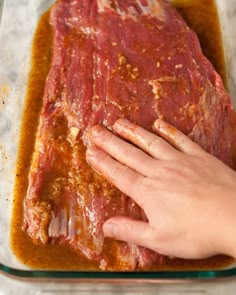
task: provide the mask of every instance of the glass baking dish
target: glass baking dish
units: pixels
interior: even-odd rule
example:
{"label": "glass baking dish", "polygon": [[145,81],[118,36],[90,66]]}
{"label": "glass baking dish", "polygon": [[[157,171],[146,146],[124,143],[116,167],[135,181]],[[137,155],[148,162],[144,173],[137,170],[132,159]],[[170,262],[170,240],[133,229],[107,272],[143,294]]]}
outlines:
{"label": "glass baking dish", "polygon": [[[179,271],[145,272],[108,272],[64,271],[49,271],[31,270],[19,262],[11,251],[9,243],[11,212],[15,173],[14,171],[16,162],[18,142],[26,88],[28,77],[30,61],[30,49],[34,31],[40,15],[50,7],[54,0],[0,0],[0,155],[1,153],[0,162],[0,270],[3,274],[20,279],[57,279],[104,282],[150,282],[154,283],[159,282],[170,282],[180,280],[190,280],[228,278],[232,277],[236,275],[236,267],[232,266],[230,268],[211,271]],[[236,4],[235,0],[216,0],[220,22],[223,42],[228,86],[235,107],[236,105],[236,34],[233,30],[236,24],[236,13],[232,13],[236,8]]]}

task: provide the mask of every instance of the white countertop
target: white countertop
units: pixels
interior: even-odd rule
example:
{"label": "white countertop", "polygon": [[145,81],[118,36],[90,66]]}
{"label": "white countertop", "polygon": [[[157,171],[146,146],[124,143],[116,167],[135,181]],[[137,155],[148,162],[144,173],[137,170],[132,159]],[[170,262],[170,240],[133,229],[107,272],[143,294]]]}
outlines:
{"label": "white countertop", "polygon": [[174,284],[165,284],[145,285],[133,284],[125,286],[121,285],[88,284],[76,283],[67,283],[67,284],[51,282],[52,283],[28,283],[12,280],[2,276],[0,279],[0,295],[50,295],[62,295],[81,294],[86,295],[101,294],[111,295],[109,294],[130,295],[182,295],[186,294],[193,295],[236,295],[236,280],[218,282],[204,283]]}

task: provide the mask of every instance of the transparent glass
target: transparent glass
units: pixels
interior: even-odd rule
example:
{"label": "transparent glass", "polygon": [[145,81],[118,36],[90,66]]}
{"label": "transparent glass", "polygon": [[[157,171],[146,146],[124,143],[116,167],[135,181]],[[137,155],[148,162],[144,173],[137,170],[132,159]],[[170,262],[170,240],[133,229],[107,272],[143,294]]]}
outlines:
{"label": "transparent glass", "polygon": [[[236,268],[232,267],[228,269],[209,271],[171,271],[149,272],[108,272],[64,271],[50,271],[30,270],[19,262],[12,252],[9,243],[10,226],[13,190],[15,174],[15,166],[22,113],[25,94],[28,77],[29,67],[30,49],[33,35],[39,16],[55,1],[51,0],[0,0],[0,156],[0,265],[0,270],[3,274],[17,278],[29,280],[34,279],[57,279],[105,282],[144,282],[153,283],[162,281],[167,282],[172,282],[178,280],[190,280],[228,278],[236,275]],[[220,19],[224,49],[229,89],[232,99],[236,99],[236,33],[233,29],[236,24],[236,13],[230,13],[236,10],[236,4],[235,0],[216,0]],[[232,102],[236,105],[236,101]]]}

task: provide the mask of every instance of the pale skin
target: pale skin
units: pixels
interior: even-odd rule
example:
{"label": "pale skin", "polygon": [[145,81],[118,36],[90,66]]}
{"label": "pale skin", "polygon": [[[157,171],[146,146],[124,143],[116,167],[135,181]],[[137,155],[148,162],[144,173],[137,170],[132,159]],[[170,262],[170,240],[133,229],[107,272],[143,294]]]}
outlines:
{"label": "pale skin", "polygon": [[149,221],[144,222],[125,217],[116,216],[106,221],[103,227],[105,236],[139,245],[153,250],[161,254],[179,258],[196,259],[203,258],[218,254],[226,254],[236,258],[236,173],[220,161],[206,152],[182,133],[162,120],[157,120],[154,124],[155,135],[124,119],[120,119],[112,126],[117,135],[100,126],[94,126],[91,132],[91,137],[94,145],[87,150],[87,160],[93,168],[101,173],[120,190],[129,196],[143,209]]}

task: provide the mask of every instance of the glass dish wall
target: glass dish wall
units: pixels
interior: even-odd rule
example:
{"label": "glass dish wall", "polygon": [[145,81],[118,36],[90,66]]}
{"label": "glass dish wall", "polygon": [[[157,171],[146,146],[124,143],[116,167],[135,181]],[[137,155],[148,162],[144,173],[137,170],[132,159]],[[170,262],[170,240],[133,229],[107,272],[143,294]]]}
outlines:
{"label": "glass dish wall", "polygon": [[[11,251],[9,244],[9,238],[13,189],[15,173],[14,173],[23,106],[29,69],[30,48],[34,31],[39,17],[55,1],[51,0],[2,0],[0,7],[0,271],[4,274],[18,278],[39,279],[62,278],[67,279],[107,281],[112,282],[115,280],[126,282],[132,280],[132,281],[153,282],[179,280],[200,279],[223,278],[230,277],[236,275],[236,268],[216,271],[168,272],[142,272],[138,273],[134,272],[127,273],[117,272],[80,272],[33,271],[28,269],[17,260]],[[220,19],[223,40],[229,90],[235,106],[236,106],[236,34],[233,29],[236,25],[236,7],[236,2],[233,0],[216,0]]]}

